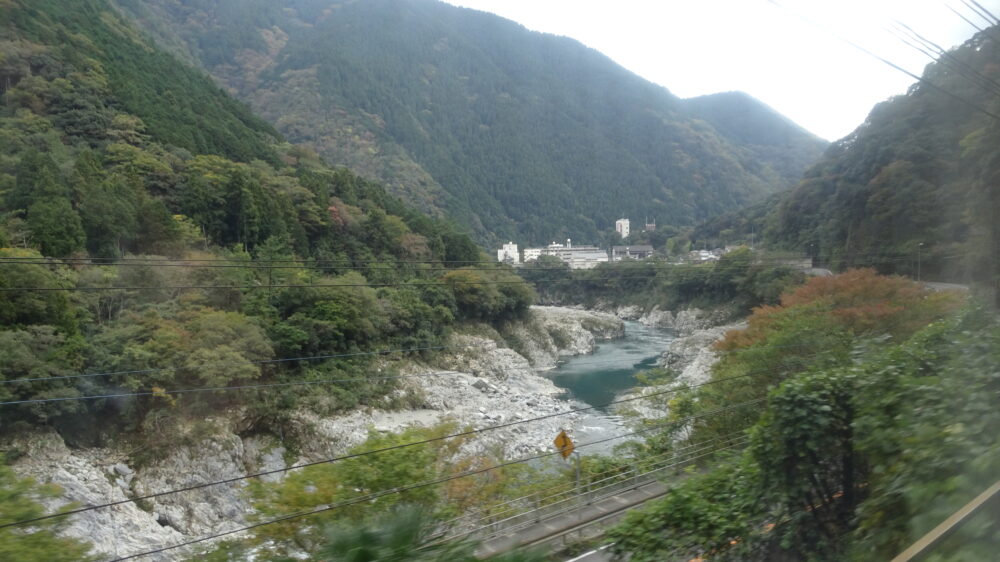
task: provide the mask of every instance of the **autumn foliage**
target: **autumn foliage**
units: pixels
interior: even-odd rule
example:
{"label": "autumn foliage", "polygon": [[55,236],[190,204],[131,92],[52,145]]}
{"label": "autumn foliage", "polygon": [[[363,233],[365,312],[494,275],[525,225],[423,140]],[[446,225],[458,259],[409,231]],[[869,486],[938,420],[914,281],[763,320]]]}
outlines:
{"label": "autumn foliage", "polygon": [[956,309],[962,302],[962,296],[955,292],[936,292],[904,277],[879,275],[872,269],[853,269],[839,275],[828,277],[814,277],[803,285],[783,295],[779,305],[756,307],[748,321],[748,329],[729,332],[717,346],[719,350],[729,351],[767,342],[771,334],[781,330],[803,315],[822,318],[834,329],[843,330],[852,335],[874,335],[885,333],[897,337],[906,337],[932,321]]}

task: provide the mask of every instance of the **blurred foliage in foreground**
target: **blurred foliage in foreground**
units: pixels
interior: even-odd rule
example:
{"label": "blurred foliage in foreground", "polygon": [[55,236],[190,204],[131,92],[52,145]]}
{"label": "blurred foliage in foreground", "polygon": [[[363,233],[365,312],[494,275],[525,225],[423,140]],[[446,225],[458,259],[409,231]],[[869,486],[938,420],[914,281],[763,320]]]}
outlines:
{"label": "blurred foliage in foreground", "polygon": [[[739,377],[672,400],[670,413],[678,418],[695,411],[767,396],[766,408],[708,417],[651,441],[650,446],[671,447],[682,433],[702,438],[744,430],[750,435],[750,446],[707,471],[675,485],[664,499],[630,515],[611,534],[615,551],[631,554],[633,560],[685,560],[699,556],[720,560],[867,560],[891,558],[995,481],[1000,465],[1000,413],[995,406],[1000,387],[1000,324],[994,314],[972,305],[954,314],[962,298],[955,294],[933,293],[904,279],[880,277],[863,270],[832,278],[817,278],[783,297],[781,306],[758,308],[751,317],[748,330],[730,333],[718,348],[725,354],[714,370],[715,381]],[[958,550],[937,553],[943,561],[989,559],[1000,540],[996,527],[980,523],[963,527],[951,545]]]}

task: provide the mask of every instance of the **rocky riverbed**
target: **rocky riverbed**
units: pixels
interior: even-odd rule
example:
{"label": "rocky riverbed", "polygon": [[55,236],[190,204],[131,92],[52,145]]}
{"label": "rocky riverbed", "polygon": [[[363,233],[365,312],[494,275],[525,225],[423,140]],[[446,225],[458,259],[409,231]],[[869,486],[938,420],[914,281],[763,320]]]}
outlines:
{"label": "rocky riverbed", "polygon": [[[301,430],[297,455],[290,455],[277,436],[247,435],[237,412],[223,412],[216,418],[201,421],[212,430],[183,446],[172,447],[166,456],[137,464],[124,449],[70,449],[57,433],[40,431],[19,436],[4,445],[22,454],[13,466],[18,473],[61,486],[65,497],[46,501],[51,509],[71,501],[83,506],[99,505],[163,491],[264,472],[338,456],[366,440],[370,431],[395,432],[414,425],[427,427],[450,420],[459,426],[480,429],[571,410],[575,407],[541,371],[555,366],[560,357],[590,353],[600,341],[623,336],[623,317],[683,333],[663,354],[663,363],[681,372],[675,384],[694,384],[705,379],[715,355],[706,348],[732,326],[704,329],[715,317],[695,311],[673,312],[654,310],[645,314],[631,309],[597,312],[561,307],[533,307],[530,318],[495,331],[452,335],[451,352],[437,356],[430,364],[408,363],[398,367],[400,374],[409,375],[401,391],[415,407],[405,410],[362,408],[330,418],[303,411],[292,414]],[[247,481],[238,481],[90,511],[72,516],[64,534],[89,540],[100,555],[112,558],[237,528],[245,524],[253,510],[244,493]],[[584,417],[571,413],[525,424],[483,431],[465,444],[461,454],[492,453],[514,458],[550,449],[552,438],[561,429],[575,430]],[[181,556],[176,550],[148,559],[171,560]],[[657,414],[651,405],[639,404],[636,411]],[[262,479],[275,481],[285,475],[284,471]]]}
{"label": "rocky riverbed", "polygon": [[[622,397],[631,398],[659,393],[675,388],[692,386],[702,384],[710,380],[712,367],[719,359],[719,354],[713,348],[713,344],[721,340],[728,331],[746,329],[746,324],[742,322],[696,328],[697,324],[689,321],[687,333],[671,341],[666,349],[661,355],[658,365],[673,372],[676,376],[668,383],[635,389]],[[623,405],[619,412],[624,415],[646,418],[664,417],[667,413],[666,402],[660,397],[644,400],[636,400]],[[697,319],[697,314],[688,316]]]}
{"label": "rocky riverbed", "polygon": [[[597,342],[623,335],[623,321],[611,314],[556,307],[534,307],[528,320],[507,327],[504,335],[454,335],[449,345],[455,351],[437,357],[432,364],[405,364],[400,374],[419,375],[407,379],[402,392],[419,397],[419,407],[408,410],[359,409],[337,417],[321,417],[305,411],[294,414],[305,438],[296,458],[291,458],[279,439],[272,436],[243,436],[238,416],[228,412],[201,423],[212,427],[210,434],[189,444],[171,448],[167,456],[135,465],[126,450],[89,448],[71,449],[55,431],[39,431],[20,435],[3,445],[22,454],[13,466],[19,474],[61,486],[64,498],[45,500],[51,510],[72,501],[81,506],[107,504],[157,492],[258,473],[338,456],[366,440],[370,430],[391,432],[415,425],[430,426],[446,421],[478,429],[570,410],[574,405],[558,396],[563,392],[536,370],[554,367],[560,356],[590,353]],[[63,533],[90,541],[99,555],[114,558],[244,526],[253,510],[243,492],[247,481],[240,481],[89,511],[72,516]],[[552,437],[562,428],[571,429],[581,419],[577,413],[483,432],[467,443],[462,453],[497,453],[512,458],[551,448]],[[171,551],[148,559],[167,560],[178,558],[181,552]],[[264,478],[278,480],[284,472]]]}

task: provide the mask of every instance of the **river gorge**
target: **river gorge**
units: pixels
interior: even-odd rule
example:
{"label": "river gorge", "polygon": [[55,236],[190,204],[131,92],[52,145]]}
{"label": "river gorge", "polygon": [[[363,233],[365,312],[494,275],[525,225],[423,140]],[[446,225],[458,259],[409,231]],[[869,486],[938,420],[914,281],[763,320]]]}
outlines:
{"label": "river gorge", "polygon": [[[73,515],[63,533],[89,540],[99,554],[117,556],[239,528],[253,513],[242,478],[250,474],[279,471],[260,478],[271,482],[285,477],[284,469],[335,457],[364,442],[370,432],[397,432],[414,425],[429,427],[445,422],[478,431],[460,447],[457,456],[486,455],[515,459],[553,450],[552,439],[564,428],[579,445],[601,440],[600,445],[580,447],[583,454],[608,453],[616,442],[608,438],[628,431],[617,411],[607,406],[635,386],[635,372],[664,363],[677,370],[686,382],[706,377],[714,355],[707,347],[724,332],[712,315],[688,311],[676,315],[662,310],[644,314],[628,308],[602,312],[539,305],[526,318],[498,332],[487,328],[453,334],[445,351],[424,362],[406,361],[384,364],[386,371],[401,374],[402,385],[384,401],[328,418],[308,411],[293,411],[298,447],[290,452],[281,436],[248,432],[237,410],[200,422],[202,433],[155,459],[137,462],[128,447],[70,448],[55,431],[36,431],[14,437],[7,447],[21,452],[13,467],[18,473],[61,486],[64,497],[45,501],[51,510],[70,501],[85,506],[122,502],[114,506]],[[127,499],[227,479],[233,482],[135,502]],[[403,397],[410,407],[400,409],[389,406]],[[642,415],[641,399],[634,409]]]}

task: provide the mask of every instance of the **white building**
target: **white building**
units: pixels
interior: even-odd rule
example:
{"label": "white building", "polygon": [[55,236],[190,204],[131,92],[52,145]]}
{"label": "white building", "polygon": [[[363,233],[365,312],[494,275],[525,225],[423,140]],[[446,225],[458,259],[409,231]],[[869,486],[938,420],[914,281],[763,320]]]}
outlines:
{"label": "white building", "polygon": [[627,238],[630,233],[630,222],[628,218],[623,218],[615,221],[615,231],[620,234],[621,238]]}
{"label": "white building", "polygon": [[634,245],[630,246],[612,246],[611,255],[611,261],[621,261],[624,259],[630,259],[639,260],[646,259],[654,255],[654,248],[650,245]]}
{"label": "white building", "polygon": [[[501,249],[497,251],[497,261],[502,263],[519,264],[520,262],[520,257],[517,244],[509,242],[504,244]],[[527,260],[527,255],[525,259]]]}
{"label": "white building", "polygon": [[536,260],[541,255],[544,250],[543,248],[526,248],[524,251],[524,261],[527,262]]}
{"label": "white building", "polygon": [[541,254],[556,257],[565,262],[573,269],[589,269],[595,267],[600,263],[609,261],[607,252],[595,246],[573,246],[570,238],[564,244],[553,242],[544,248],[527,248],[524,252],[524,258],[525,262],[537,259]]}
{"label": "white building", "polygon": [[688,257],[689,261],[694,262],[704,262],[718,260],[720,256],[715,254],[711,251],[705,250],[693,250],[688,253]]}

